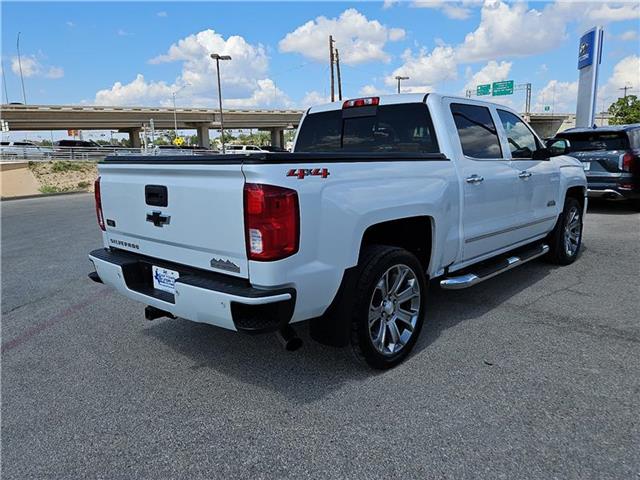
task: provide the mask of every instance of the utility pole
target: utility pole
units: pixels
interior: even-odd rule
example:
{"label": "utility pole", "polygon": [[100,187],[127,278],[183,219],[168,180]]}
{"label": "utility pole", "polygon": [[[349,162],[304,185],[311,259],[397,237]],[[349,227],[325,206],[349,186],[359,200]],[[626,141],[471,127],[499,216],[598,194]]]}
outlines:
{"label": "utility pole", "polygon": [[342,98],[342,92],[341,77],[340,64],[339,57],[339,53],[338,49],[335,49],[335,53],[336,69],[337,73],[338,91],[338,98],[341,102]]}
{"label": "utility pole", "polygon": [[624,92],[624,98],[626,101],[627,95],[627,91],[633,88],[634,87],[630,85],[626,85],[623,87],[619,88],[619,90],[623,90]]}
{"label": "utility pole", "polygon": [[219,60],[231,60],[231,56],[227,55],[220,55],[214,53],[209,56],[216,61],[217,78],[218,90],[219,101],[220,121],[221,139],[222,153],[225,154],[226,153],[225,148],[224,131],[223,116],[222,99],[221,86],[220,75]]}
{"label": "utility pole", "polygon": [[531,87],[532,87],[531,83],[527,83],[525,86],[526,90],[525,111],[525,113],[528,119],[530,117],[531,103]]}
{"label": "utility pole", "polygon": [[401,90],[401,80],[407,80],[411,77],[405,76],[395,76],[395,78],[397,81],[397,93],[400,94]]}
{"label": "utility pole", "polygon": [[332,35],[329,35],[329,46],[330,72],[331,76],[330,81],[330,92],[331,102],[335,102],[334,81],[334,51],[333,47],[334,41]]}
{"label": "utility pole", "polygon": [[25,105],[27,104],[26,97],[22,68],[21,64],[20,43],[20,36],[21,32],[18,32],[17,37],[17,52],[19,68],[21,81],[23,97],[23,102]]}

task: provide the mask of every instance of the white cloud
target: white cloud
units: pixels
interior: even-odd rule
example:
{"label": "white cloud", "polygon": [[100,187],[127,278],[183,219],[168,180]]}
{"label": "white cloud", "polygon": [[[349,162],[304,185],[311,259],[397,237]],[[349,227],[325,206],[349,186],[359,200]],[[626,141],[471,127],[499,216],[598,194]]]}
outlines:
{"label": "white cloud", "polygon": [[391,93],[390,89],[382,89],[376,86],[369,84],[363,86],[359,91],[359,95],[366,96],[374,96],[383,95]]}
{"label": "white cloud", "polygon": [[468,80],[464,88],[463,95],[468,89],[475,93],[477,85],[488,84],[494,82],[508,79],[512,66],[512,62],[503,61],[499,63],[493,60],[492,60],[474,74],[473,75],[469,69],[467,73]]}
{"label": "white cloud", "polygon": [[67,21],[66,24],[68,27],[72,28],[76,26],[76,24],[75,23],[71,21]]}
{"label": "white cloud", "polygon": [[399,0],[384,0],[383,5],[383,9],[388,9],[394,6],[399,3]]}
{"label": "white cloud", "polygon": [[537,112],[544,112],[544,106],[550,107],[549,113],[575,113],[578,87],[578,82],[563,82],[556,80],[551,80],[535,95],[532,107],[532,111]]}
{"label": "white cloud", "polygon": [[42,76],[47,78],[56,79],[64,77],[64,71],[62,67],[52,66],[44,66],[35,55],[23,55],[19,61],[17,56],[11,58],[11,70],[16,75],[20,75],[22,69],[22,74],[25,78]]}
{"label": "white cloud", "polygon": [[464,0],[460,1],[442,0],[415,0],[412,5],[417,8],[423,8],[438,9],[446,16],[451,19],[464,20],[469,18],[472,12],[472,7],[482,4],[482,0]]}
{"label": "white cloud", "polygon": [[486,0],[481,10],[481,20],[476,30],[467,34],[463,43],[457,50],[458,58],[463,61],[476,61],[494,59],[498,56],[524,56],[543,52],[557,46],[566,36],[566,20],[562,15],[558,15],[554,8],[554,4],[546,6],[543,10],[529,9],[526,3],[507,4],[499,0]]}
{"label": "white cloud", "polygon": [[592,21],[603,23],[629,20],[640,19],[640,3],[634,2],[627,2],[616,4],[604,2],[597,2],[595,7],[589,8],[586,16]]}
{"label": "white cloud", "polygon": [[160,11],[155,14],[159,17],[166,17],[164,18],[168,17],[168,15],[166,11]]}
{"label": "white cloud", "polygon": [[408,76],[409,79],[403,81],[404,91],[410,91],[412,87],[427,88],[431,89],[431,86],[447,80],[455,80],[457,77],[457,64],[454,50],[451,46],[445,45],[439,45],[429,52],[423,49],[414,55],[411,50],[406,50],[402,56],[404,63],[402,66],[394,70],[392,74],[385,78],[385,83],[390,86],[396,85],[396,76]]}
{"label": "white cloud", "polygon": [[164,82],[147,82],[142,74],[138,74],[132,82],[124,85],[120,82],[116,82],[111,88],[98,91],[95,98],[95,104],[100,105],[132,105],[161,104],[168,101],[171,96],[172,88]]}
{"label": "white cloud", "polygon": [[302,108],[307,108],[311,106],[322,104],[330,102],[330,98],[327,96],[320,93],[316,91],[307,92],[301,101],[300,104]]}
{"label": "white cloud", "polygon": [[205,30],[186,37],[171,45],[166,53],[151,59],[149,63],[153,64],[181,62],[182,66],[181,72],[174,82],[146,80],[142,74],[138,74],[134,80],[128,83],[116,82],[112,87],[98,91],[95,97],[95,103],[102,105],[170,105],[172,93],[180,89],[178,96],[181,105],[214,106],[217,102],[216,63],[208,56],[212,53],[231,56],[233,60],[220,62],[220,74],[225,108],[245,108],[289,106],[292,102],[268,77],[268,58],[264,46],[249,44],[243,37],[235,36],[224,38],[213,30]]}
{"label": "white cloud", "polygon": [[52,66],[53,67],[49,67],[48,71],[45,73],[45,77],[52,79],[58,79],[64,77],[64,69],[60,67]]}
{"label": "white cloud", "polygon": [[638,39],[638,31],[636,30],[628,30],[617,36],[618,39],[624,41],[637,41]]}
{"label": "white cloud", "polygon": [[26,78],[37,75],[41,71],[41,66],[35,57],[36,56],[23,56],[19,60],[17,56],[12,58],[11,63],[11,68],[14,74],[18,75],[22,74]]}
{"label": "white cloud", "polygon": [[126,31],[123,29],[118,29],[116,33],[117,33],[118,36],[129,36],[133,35],[131,33]]}
{"label": "white cloud", "polygon": [[317,61],[326,61],[328,54],[328,37],[332,34],[340,53],[342,63],[353,65],[371,61],[390,61],[390,56],[383,50],[388,41],[397,41],[403,39],[406,32],[400,28],[388,28],[376,20],[370,20],[355,9],[351,8],[346,10],[338,18],[329,18],[321,16],[309,21],[286,35],[279,43],[279,50],[285,53],[298,53]]}
{"label": "white cloud", "polygon": [[608,99],[608,104],[612,103],[618,98],[623,96],[623,92],[620,89],[626,86],[631,86],[638,90],[640,86],[639,82],[640,78],[640,56],[636,55],[631,55],[622,59],[615,65],[611,77],[599,88],[598,97],[604,100]]}
{"label": "white cloud", "polygon": [[[598,90],[597,105],[597,110],[605,108],[624,94],[620,89],[626,85],[636,85],[640,69],[640,57],[636,55],[630,55],[619,61],[614,67],[612,75],[601,86]],[[555,113],[575,113],[578,87],[578,82],[563,82],[552,80],[536,94],[532,111],[543,111],[545,105],[549,106]]]}

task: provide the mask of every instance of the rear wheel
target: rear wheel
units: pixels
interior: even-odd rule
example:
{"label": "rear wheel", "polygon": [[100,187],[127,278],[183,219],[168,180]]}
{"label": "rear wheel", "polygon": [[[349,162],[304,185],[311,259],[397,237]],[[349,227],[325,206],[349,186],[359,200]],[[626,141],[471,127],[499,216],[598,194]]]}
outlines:
{"label": "rear wheel", "polygon": [[581,247],[583,223],[582,207],[576,198],[570,197],[566,197],[563,211],[554,229],[549,236],[550,250],[548,257],[551,262],[561,265],[567,265],[573,263],[577,257]]}
{"label": "rear wheel", "polygon": [[387,369],[399,364],[409,353],[415,344],[423,323],[426,286],[426,279],[419,261],[413,254],[401,248],[382,246],[369,246],[363,253],[359,262],[360,274],[357,284],[352,323],[351,345],[357,357],[375,369]]}

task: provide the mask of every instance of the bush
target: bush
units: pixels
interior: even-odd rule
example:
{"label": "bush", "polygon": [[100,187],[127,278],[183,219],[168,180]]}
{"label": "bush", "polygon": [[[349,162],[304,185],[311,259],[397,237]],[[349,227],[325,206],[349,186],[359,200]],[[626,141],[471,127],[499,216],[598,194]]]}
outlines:
{"label": "bush", "polygon": [[59,187],[51,185],[44,185],[39,188],[40,192],[44,194],[58,193],[62,191]]}
{"label": "bush", "polygon": [[80,181],[82,182],[78,182],[77,187],[80,189],[86,189],[90,186],[90,182],[86,181]]}
{"label": "bush", "polygon": [[81,171],[85,169],[85,167],[82,163],[78,162],[66,161],[54,161],[52,164],[52,172],[59,173],[67,172],[72,171]]}

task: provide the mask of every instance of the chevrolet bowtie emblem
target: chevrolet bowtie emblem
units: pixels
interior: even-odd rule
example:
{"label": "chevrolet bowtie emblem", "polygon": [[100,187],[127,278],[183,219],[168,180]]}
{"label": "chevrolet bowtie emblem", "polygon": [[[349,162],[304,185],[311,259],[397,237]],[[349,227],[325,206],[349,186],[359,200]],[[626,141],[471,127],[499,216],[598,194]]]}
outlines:
{"label": "chevrolet bowtie emblem", "polygon": [[146,221],[153,223],[157,227],[162,227],[162,226],[170,223],[170,215],[162,215],[162,213],[158,211],[155,211],[146,215]]}

